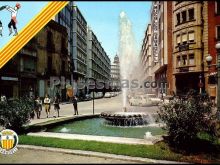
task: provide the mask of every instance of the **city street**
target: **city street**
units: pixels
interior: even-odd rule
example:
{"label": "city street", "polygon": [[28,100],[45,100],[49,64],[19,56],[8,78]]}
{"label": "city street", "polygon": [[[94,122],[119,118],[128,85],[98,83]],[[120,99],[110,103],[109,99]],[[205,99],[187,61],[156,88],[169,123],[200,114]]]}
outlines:
{"label": "city street", "polygon": [[[95,99],[94,102],[94,113],[97,114],[98,114],[105,111],[122,111],[122,96],[121,94],[117,96],[109,98]],[[93,101],[91,100],[89,101],[79,102],[78,105],[78,109],[79,115],[92,115],[93,113]],[[73,104],[71,103],[61,103],[60,106],[60,118],[73,116],[74,112]],[[127,110],[129,111],[138,112],[157,113],[155,112],[159,109],[155,106],[149,107],[141,107],[131,106],[127,105]],[[55,106],[51,105],[51,110],[50,117],[46,119],[46,115],[44,107],[43,106],[41,117],[41,119],[36,119],[36,115],[34,120],[33,121],[32,119],[30,124],[33,124],[43,122],[50,120],[54,120],[53,113],[54,115],[54,107]]]}

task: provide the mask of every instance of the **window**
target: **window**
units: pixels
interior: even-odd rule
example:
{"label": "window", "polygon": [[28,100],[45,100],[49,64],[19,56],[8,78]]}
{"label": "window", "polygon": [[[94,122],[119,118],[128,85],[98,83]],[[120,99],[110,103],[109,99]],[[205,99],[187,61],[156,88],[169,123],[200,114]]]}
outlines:
{"label": "window", "polygon": [[193,8],[188,10],[189,17],[189,21],[194,20],[194,9]]}
{"label": "window", "polygon": [[180,35],[177,35],[176,40],[177,45],[180,45],[180,41],[181,43],[180,39]]}
{"label": "window", "polygon": [[183,11],[182,14],[182,23],[183,23],[187,21],[186,12],[187,11]]}
{"label": "window", "polygon": [[183,66],[186,66],[187,64],[187,56],[185,55],[183,55],[182,58],[183,61],[182,62]]}
{"label": "window", "polygon": [[189,42],[194,42],[194,32],[189,32],[188,34],[189,38]]}
{"label": "window", "polygon": [[187,34],[185,33],[183,34],[182,35],[182,43],[185,44],[187,43]]}
{"label": "window", "polygon": [[179,68],[181,64],[181,60],[179,55],[177,58],[177,65]]}
{"label": "window", "polygon": [[220,2],[218,1],[215,2],[216,8],[216,14],[219,15],[220,15]]}
{"label": "window", "polygon": [[189,65],[194,65],[195,63],[194,58],[194,54],[190,54],[189,57]]}
{"label": "window", "polygon": [[220,26],[216,26],[216,39],[220,41]]}
{"label": "window", "polygon": [[180,13],[179,13],[176,15],[177,19],[177,25],[181,24],[180,23]]}

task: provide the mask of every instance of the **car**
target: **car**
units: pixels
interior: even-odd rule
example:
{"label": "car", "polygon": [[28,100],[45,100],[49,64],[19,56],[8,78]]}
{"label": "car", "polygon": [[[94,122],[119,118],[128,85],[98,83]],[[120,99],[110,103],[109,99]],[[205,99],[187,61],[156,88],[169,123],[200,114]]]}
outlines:
{"label": "car", "polygon": [[114,92],[111,92],[111,97],[114,97],[118,95]]}
{"label": "car", "polygon": [[111,98],[111,93],[107,92],[106,94],[105,92],[104,98]]}
{"label": "car", "polygon": [[151,106],[152,104],[151,100],[147,97],[142,95],[138,96],[134,96],[129,99],[129,104],[132,106]]}
{"label": "car", "polygon": [[145,96],[149,98],[152,103],[152,105],[159,105],[162,101],[163,103],[163,100],[159,98],[154,94],[146,94]]}
{"label": "car", "polygon": [[86,94],[84,98],[83,97],[83,101],[90,101],[92,99],[89,94]]}

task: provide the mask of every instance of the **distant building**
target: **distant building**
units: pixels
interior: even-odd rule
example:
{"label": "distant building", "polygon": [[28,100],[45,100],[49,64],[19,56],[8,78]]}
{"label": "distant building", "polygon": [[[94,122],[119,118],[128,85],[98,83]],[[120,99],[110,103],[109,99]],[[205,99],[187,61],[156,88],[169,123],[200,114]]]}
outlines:
{"label": "distant building", "polygon": [[115,91],[119,91],[121,89],[120,84],[120,63],[118,55],[116,53],[116,57],[115,55],[114,60],[112,64],[111,65],[111,80],[112,90]]}
{"label": "distant building", "polygon": [[[153,80],[154,74],[151,70],[152,68],[152,51],[151,42],[152,38],[151,33],[151,24],[148,24],[147,27],[142,45],[141,54],[141,63],[143,71],[142,80],[143,81],[148,82],[146,81],[151,82]],[[153,89],[151,88],[144,88],[144,92],[147,93],[152,93],[153,91]]]}
{"label": "distant building", "polygon": [[111,75],[110,77],[111,70],[110,65],[111,65],[109,56],[106,53],[104,49],[94,33],[90,28],[88,28],[87,47],[87,76],[86,76],[88,81],[90,79],[102,81],[103,83],[111,81],[110,80]]}

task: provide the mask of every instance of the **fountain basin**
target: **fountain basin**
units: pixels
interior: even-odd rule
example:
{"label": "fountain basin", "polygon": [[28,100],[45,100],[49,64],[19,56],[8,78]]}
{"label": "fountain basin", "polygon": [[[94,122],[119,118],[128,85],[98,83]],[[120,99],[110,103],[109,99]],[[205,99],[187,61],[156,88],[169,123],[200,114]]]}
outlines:
{"label": "fountain basin", "polygon": [[136,126],[149,124],[150,120],[150,116],[148,114],[141,112],[102,112],[100,115],[100,117],[105,119],[105,120],[108,125],[119,126]]}

